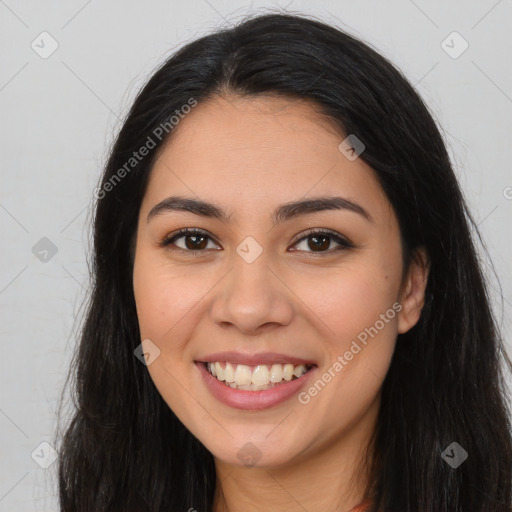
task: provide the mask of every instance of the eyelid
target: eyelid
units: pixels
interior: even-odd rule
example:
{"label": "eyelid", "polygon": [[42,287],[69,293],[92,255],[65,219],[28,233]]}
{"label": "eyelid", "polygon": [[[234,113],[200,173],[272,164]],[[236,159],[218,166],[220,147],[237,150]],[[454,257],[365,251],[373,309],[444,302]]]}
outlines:
{"label": "eyelid", "polygon": [[[158,246],[165,248],[169,246],[175,240],[188,235],[197,235],[204,236],[215,243],[215,244],[220,245],[215,239],[215,238],[206,231],[199,228],[182,228],[178,230],[167,235],[159,242]],[[185,252],[191,253],[204,252],[204,250],[198,251],[200,250],[184,250],[176,246],[173,250],[181,250]]]}
{"label": "eyelid", "polygon": [[[328,235],[334,240],[341,246],[347,248],[353,248],[354,244],[345,236],[335,231],[325,228],[309,228],[309,229],[301,233],[295,241],[291,245],[296,245],[297,243],[314,234],[319,234]],[[331,249],[327,251],[319,251],[318,254],[324,253],[325,254],[334,252],[337,249]],[[310,252],[314,254],[314,250]]]}
{"label": "eyelid", "polygon": [[[301,251],[295,250],[291,252],[306,252],[314,255],[331,254],[339,250],[354,248],[354,244],[345,236],[335,231],[325,228],[310,228],[298,235],[291,245],[294,246],[306,239],[313,234],[322,235],[327,235],[337,243],[339,247],[325,251]],[[206,231],[199,228],[182,228],[165,236],[158,245],[163,248],[169,248],[175,240],[188,235],[200,235],[205,237],[220,246],[213,236]],[[179,251],[190,254],[205,253],[207,249],[197,250],[186,250],[179,247],[172,247],[171,251]]]}

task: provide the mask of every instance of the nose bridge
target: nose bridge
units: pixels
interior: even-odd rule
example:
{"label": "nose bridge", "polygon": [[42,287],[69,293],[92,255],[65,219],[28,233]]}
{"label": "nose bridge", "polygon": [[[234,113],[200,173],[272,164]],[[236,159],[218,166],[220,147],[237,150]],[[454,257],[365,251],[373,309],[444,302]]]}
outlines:
{"label": "nose bridge", "polygon": [[231,270],[222,281],[212,307],[212,319],[217,324],[233,324],[246,333],[258,330],[260,326],[271,323],[284,325],[290,323],[293,313],[293,309],[287,289],[271,267],[269,259],[263,251],[254,258],[254,248],[249,240],[247,247],[242,243],[237,249],[237,253],[233,257],[233,265]]}

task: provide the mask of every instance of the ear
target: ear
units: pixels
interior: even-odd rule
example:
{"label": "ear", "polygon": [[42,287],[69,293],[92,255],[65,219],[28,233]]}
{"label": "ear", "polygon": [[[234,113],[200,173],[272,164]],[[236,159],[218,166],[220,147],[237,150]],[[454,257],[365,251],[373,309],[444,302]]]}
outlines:
{"label": "ear", "polygon": [[412,328],[418,321],[424,304],[425,294],[430,265],[426,251],[423,247],[416,250],[408,269],[402,286],[399,301],[402,307],[398,315],[398,333],[403,334]]}

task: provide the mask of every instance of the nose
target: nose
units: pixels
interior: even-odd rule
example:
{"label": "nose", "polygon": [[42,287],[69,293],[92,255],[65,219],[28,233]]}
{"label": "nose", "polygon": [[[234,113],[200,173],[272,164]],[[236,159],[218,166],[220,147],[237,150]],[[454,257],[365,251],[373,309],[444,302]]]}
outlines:
{"label": "nose", "polygon": [[224,328],[232,326],[247,335],[258,334],[269,329],[290,324],[294,315],[293,294],[290,289],[269,265],[265,257],[261,256],[252,263],[248,263],[241,258],[237,258],[232,269],[219,284],[211,309],[211,317],[214,323]]}

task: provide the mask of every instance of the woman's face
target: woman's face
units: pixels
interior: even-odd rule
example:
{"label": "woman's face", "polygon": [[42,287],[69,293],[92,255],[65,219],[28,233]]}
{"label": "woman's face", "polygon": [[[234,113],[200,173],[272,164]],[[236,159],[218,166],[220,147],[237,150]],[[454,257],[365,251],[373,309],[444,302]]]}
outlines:
{"label": "woman's face", "polygon": [[[160,394],[183,423],[219,461],[240,465],[274,466],[307,459],[327,448],[354,442],[355,436],[367,435],[373,427],[379,403],[379,392],[393,353],[397,333],[407,331],[417,320],[422,299],[413,273],[402,281],[402,254],[398,224],[392,208],[371,169],[354,152],[339,150],[345,137],[316,113],[310,103],[263,96],[246,99],[227,95],[199,105],[179,122],[172,139],[155,163],[140,210],[134,268],[134,290],[142,341],[148,356],[148,370]],[[205,361],[219,362],[227,380],[265,385],[270,379],[276,381],[269,390],[234,389],[206,371]],[[200,234],[179,234],[179,229],[198,229]],[[286,379],[305,370],[313,367],[299,378]],[[170,197],[190,201],[179,204]]]}

